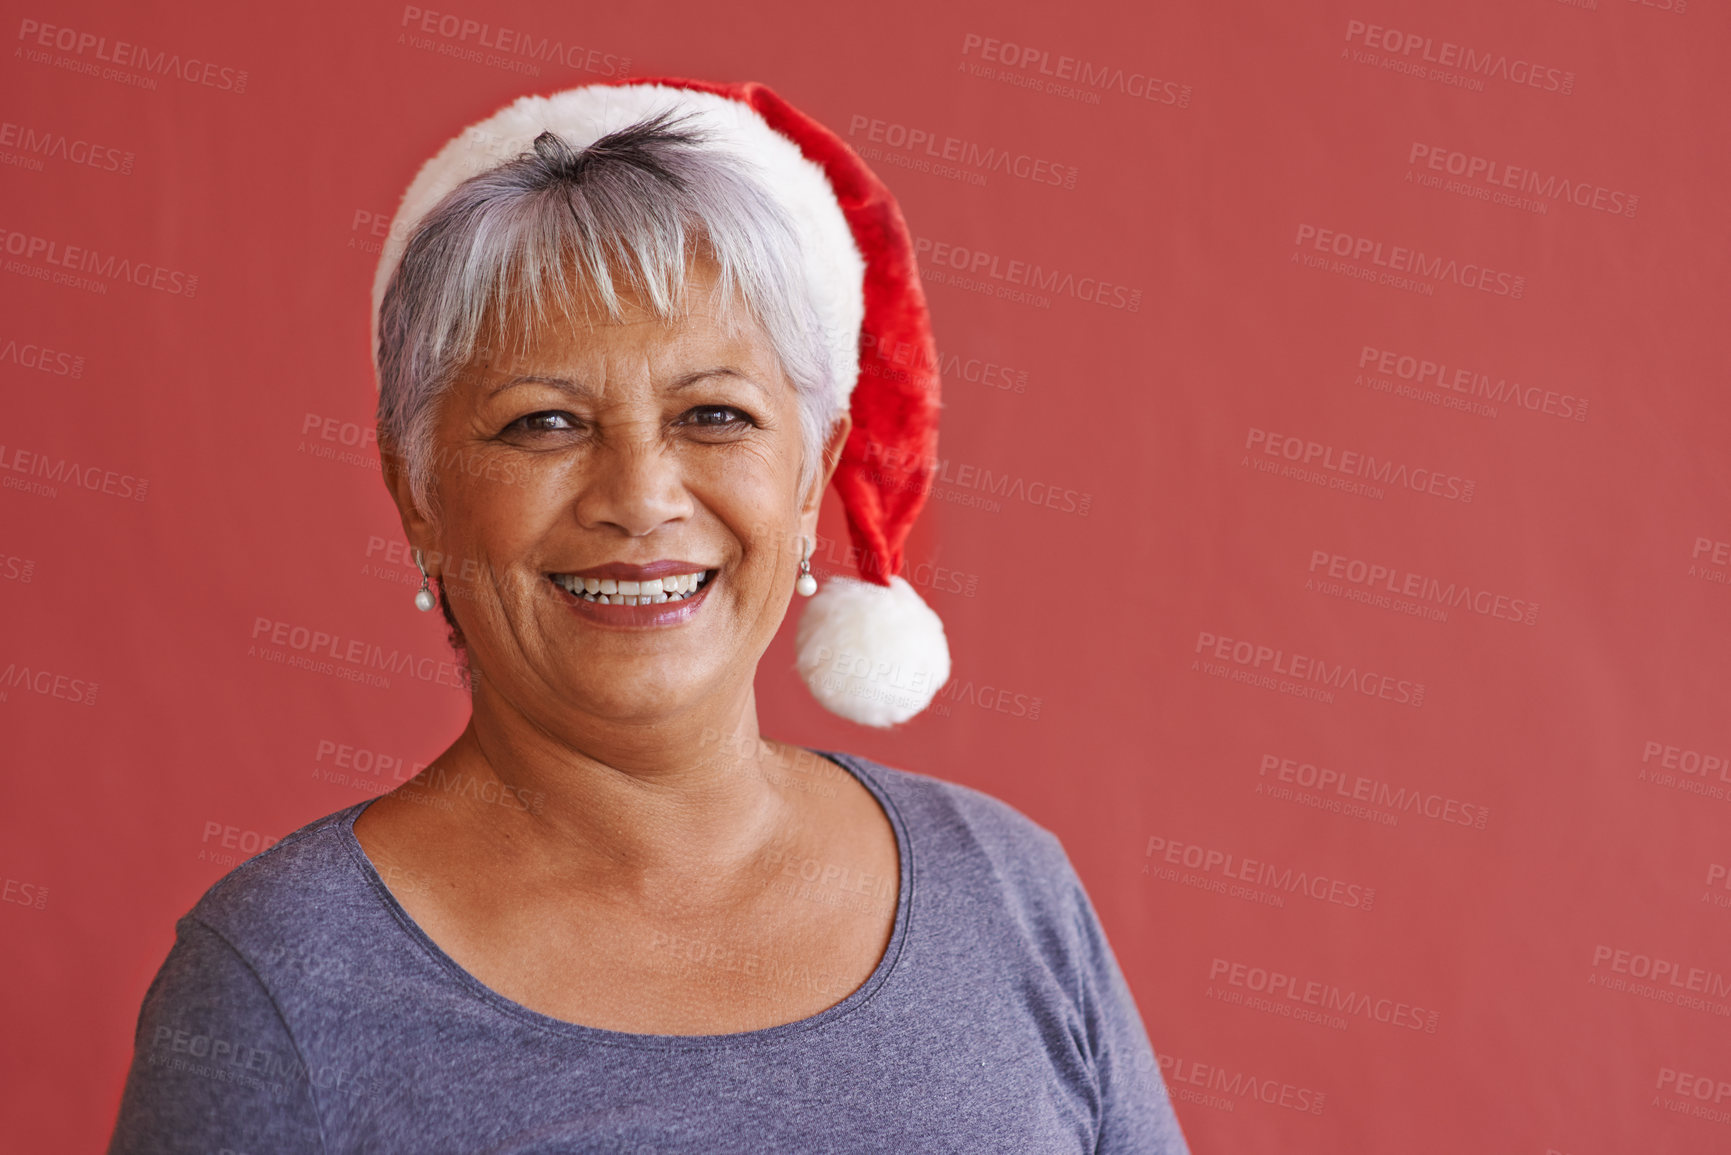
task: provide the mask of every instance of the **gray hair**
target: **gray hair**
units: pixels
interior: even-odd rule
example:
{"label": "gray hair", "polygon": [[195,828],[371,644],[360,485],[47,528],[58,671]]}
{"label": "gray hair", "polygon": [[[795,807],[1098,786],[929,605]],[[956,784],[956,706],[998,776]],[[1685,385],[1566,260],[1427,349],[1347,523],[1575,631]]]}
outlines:
{"label": "gray hair", "polygon": [[622,319],[618,277],[663,321],[683,312],[690,261],[704,255],[718,266],[717,288],[724,298],[741,300],[763,330],[798,396],[803,449],[801,488],[815,475],[824,438],[841,414],[821,325],[807,286],[795,226],[753,166],[710,144],[709,134],[666,112],[602,137],[579,150],[551,131],[540,133],[529,152],[457,185],[413,230],[382,298],[379,317],[380,437],[405,458],[414,502],[424,515],[433,514],[433,433],[440,401],[473,355],[489,318],[542,322],[552,305],[567,320],[597,301],[615,322]]}

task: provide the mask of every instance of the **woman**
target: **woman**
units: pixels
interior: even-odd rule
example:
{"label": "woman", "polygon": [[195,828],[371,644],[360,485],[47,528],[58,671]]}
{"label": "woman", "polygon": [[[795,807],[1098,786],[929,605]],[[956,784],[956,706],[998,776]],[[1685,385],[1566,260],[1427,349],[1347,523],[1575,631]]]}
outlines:
{"label": "woman", "polygon": [[426,578],[416,604],[441,606],[472,676],[472,717],[459,739],[414,783],[310,824],[216,883],[189,915],[145,1000],[112,1151],[850,1151],[1185,1152],[1143,1025],[1086,895],[1056,838],[1004,804],[972,790],[850,756],[789,746],[759,735],[752,678],[797,589],[812,593],[809,560],[822,494],[834,478],[866,558],[865,581],[831,579],[802,622],[800,667],[825,705],[874,726],[906,719],[928,702],[949,671],[940,624],[898,576],[901,543],[928,485],[937,398],[927,381],[859,373],[861,332],[930,343],[907,235],[891,199],[838,140],[762,89],[671,81],[588,88],[519,102],[448,146],[417,178],[398,217],[406,243],[381,262],[375,326],[384,475]]}

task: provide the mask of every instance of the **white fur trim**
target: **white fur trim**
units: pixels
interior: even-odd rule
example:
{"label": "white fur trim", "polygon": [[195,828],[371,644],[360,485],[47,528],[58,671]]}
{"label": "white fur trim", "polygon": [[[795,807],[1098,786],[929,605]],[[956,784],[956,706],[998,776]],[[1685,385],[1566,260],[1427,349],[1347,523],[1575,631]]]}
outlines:
{"label": "white fur trim", "polygon": [[746,103],[710,93],[658,85],[599,85],[566,90],[550,97],[525,96],[464,131],[422,166],[401,201],[380,258],[372,293],[372,346],[376,367],[379,309],[406,242],[415,225],[463,180],[527,152],[540,132],[551,129],[577,149],[671,107],[692,114],[693,123],[711,131],[720,143],[757,167],[796,223],[809,289],[828,338],[827,351],[841,409],[845,410],[858,376],[858,339],[864,316],[864,261],[822,166],[804,158],[795,143],[774,130]]}
{"label": "white fur trim", "polygon": [[886,727],[907,721],[925,709],[950,675],[950,656],[942,622],[905,579],[895,576],[888,587],[850,578],[829,577],[807,604],[799,624],[796,638],[797,668],[815,697],[828,711],[865,726]]}

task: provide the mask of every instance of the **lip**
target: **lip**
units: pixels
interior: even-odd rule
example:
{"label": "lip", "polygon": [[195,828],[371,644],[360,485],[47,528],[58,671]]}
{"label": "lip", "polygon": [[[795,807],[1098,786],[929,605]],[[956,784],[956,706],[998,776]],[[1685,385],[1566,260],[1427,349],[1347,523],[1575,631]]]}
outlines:
{"label": "lip", "polygon": [[[679,600],[647,605],[601,604],[575,596],[548,576],[548,583],[574,613],[592,623],[600,626],[629,629],[666,627],[680,624],[693,618],[706,600],[709,589],[720,579],[718,570],[693,594]],[[618,562],[586,571],[570,571],[570,576],[595,577],[621,577],[625,580],[649,580],[655,577],[687,572],[702,572],[702,568],[682,562],[659,562],[637,568]]]}

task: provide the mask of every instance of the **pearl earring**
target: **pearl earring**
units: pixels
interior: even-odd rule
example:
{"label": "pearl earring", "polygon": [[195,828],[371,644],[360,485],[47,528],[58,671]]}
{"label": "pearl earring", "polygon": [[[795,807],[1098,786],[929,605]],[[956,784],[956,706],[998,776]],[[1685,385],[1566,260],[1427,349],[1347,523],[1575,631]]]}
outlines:
{"label": "pearl earring", "polygon": [[423,563],[421,550],[417,548],[413,551],[415,562],[422,575],[422,581],[419,589],[414,598],[414,603],[417,609],[423,612],[430,612],[436,604],[436,599],[430,588],[430,581],[428,572]]}
{"label": "pearl earring", "polygon": [[817,588],[817,582],[810,569],[810,558],[815,545],[814,540],[802,538],[803,554],[800,566],[800,574],[796,583],[796,590],[800,595],[809,597],[815,593]]}

